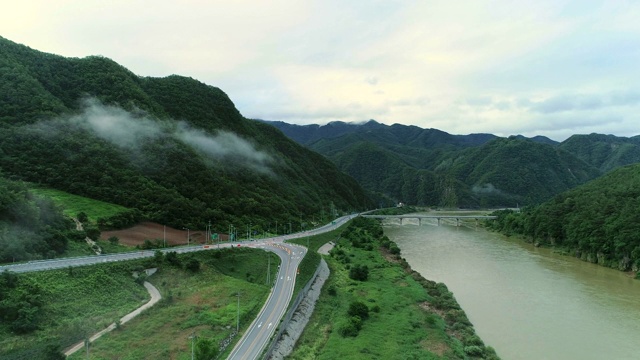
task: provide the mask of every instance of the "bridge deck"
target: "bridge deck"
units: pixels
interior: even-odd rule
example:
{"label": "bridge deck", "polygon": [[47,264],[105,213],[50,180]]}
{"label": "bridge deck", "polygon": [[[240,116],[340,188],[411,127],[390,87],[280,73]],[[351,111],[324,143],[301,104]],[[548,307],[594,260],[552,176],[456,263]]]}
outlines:
{"label": "bridge deck", "polygon": [[497,216],[485,215],[361,215],[362,217],[380,219],[395,219],[393,218],[399,219],[416,218],[421,219],[425,218],[440,219],[495,219]]}

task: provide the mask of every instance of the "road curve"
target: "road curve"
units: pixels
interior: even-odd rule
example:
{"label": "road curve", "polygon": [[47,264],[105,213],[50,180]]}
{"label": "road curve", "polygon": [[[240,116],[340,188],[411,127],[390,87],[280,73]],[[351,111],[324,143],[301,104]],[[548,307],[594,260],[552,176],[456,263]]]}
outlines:
{"label": "road curve", "polygon": [[258,358],[278,326],[280,321],[284,314],[292,297],[295,285],[295,281],[299,264],[306,253],[306,248],[296,245],[283,243],[280,241],[275,241],[271,243],[256,245],[259,247],[277,254],[281,259],[281,263],[277,275],[276,281],[268,298],[260,312],[231,352],[228,359],[241,360]]}
{"label": "road curve", "polygon": [[284,241],[297,238],[302,238],[315,235],[334,230],[357,215],[348,215],[335,220],[331,223],[312,230],[268,239],[257,242],[256,246],[276,253],[281,259],[281,265],[273,288],[263,308],[231,352],[228,359],[233,360],[251,360],[259,358],[264,348],[269,342],[286,311],[292,298],[298,266],[306,253],[307,249],[300,245],[284,243]]}
{"label": "road curve", "polygon": [[[285,312],[292,297],[298,265],[306,253],[306,248],[298,245],[285,243],[286,240],[311,236],[334,230],[356,216],[358,214],[352,214],[337,219],[328,224],[312,230],[286,235],[246,242],[236,242],[221,244],[166,248],[159,251],[182,253],[196,251],[212,250],[225,247],[246,246],[261,248],[276,253],[282,260],[276,281],[266,302],[258,316],[253,322],[233,349],[229,359],[255,359],[259,357],[270,339]],[[100,263],[120,261],[149,257],[153,257],[156,250],[145,250],[126,253],[38,261],[0,266],[0,272],[7,270],[18,273],[59,269],[70,267],[92,265]]]}

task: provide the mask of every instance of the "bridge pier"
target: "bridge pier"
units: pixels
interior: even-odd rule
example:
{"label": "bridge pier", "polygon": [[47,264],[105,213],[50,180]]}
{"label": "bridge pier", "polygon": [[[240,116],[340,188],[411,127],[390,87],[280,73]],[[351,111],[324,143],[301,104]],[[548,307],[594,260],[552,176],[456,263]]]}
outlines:
{"label": "bridge pier", "polygon": [[456,218],[456,227],[459,227],[460,225],[460,219],[458,218]]}
{"label": "bridge pier", "polygon": [[440,226],[440,222],[441,218],[439,216],[437,219],[437,226]]}
{"label": "bridge pier", "polygon": [[418,226],[421,226],[421,218],[417,218],[418,220]]}

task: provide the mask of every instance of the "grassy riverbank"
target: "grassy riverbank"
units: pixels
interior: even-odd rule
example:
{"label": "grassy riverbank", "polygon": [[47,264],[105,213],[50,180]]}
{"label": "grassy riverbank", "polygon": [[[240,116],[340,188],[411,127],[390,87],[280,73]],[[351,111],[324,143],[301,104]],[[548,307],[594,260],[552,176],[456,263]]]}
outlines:
{"label": "grassy riverbank", "polygon": [[493,349],[485,346],[474,330],[466,316],[444,284],[437,284],[424,278],[410,269],[407,263],[399,255],[399,249],[383,235],[381,225],[375,220],[358,218],[342,231],[334,249],[326,259],[331,270],[331,275],[324,287],[313,315],[290,358],[295,359],[456,359],[475,358],[498,359]]}
{"label": "grassy riverbank", "polygon": [[[238,300],[236,293],[240,293],[240,331],[251,322],[265,301],[270,288],[266,283],[267,263],[267,251],[246,248],[209,251],[179,255],[174,259],[165,257],[53,271],[40,272],[17,275],[21,283],[38,285],[43,295],[42,321],[37,324],[39,329],[27,334],[17,335],[3,323],[0,329],[0,359],[46,359],[47,354],[59,353],[61,349],[83,339],[87,335],[95,333],[147,301],[149,296],[145,289],[135,281],[131,271],[148,267],[159,267],[159,271],[147,279],[159,289],[163,297],[162,301],[135,319],[96,341],[90,348],[90,359],[190,359],[191,347],[188,337],[195,333],[199,343],[218,344],[235,332]],[[272,279],[275,275],[279,258],[271,256]],[[87,356],[84,350],[69,359],[82,359]]]}

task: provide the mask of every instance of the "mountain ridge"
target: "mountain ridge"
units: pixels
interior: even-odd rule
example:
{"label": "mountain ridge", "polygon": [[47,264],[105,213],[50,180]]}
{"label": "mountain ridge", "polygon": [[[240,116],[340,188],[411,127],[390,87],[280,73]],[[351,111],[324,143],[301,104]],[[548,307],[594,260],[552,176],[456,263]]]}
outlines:
{"label": "mountain ridge", "polygon": [[110,59],[100,56],[69,58],[40,52],[0,37],[0,108],[0,169],[6,178],[23,180],[73,193],[138,209],[150,220],[179,227],[187,227],[211,222],[221,231],[232,225],[249,225],[261,233],[273,221],[298,223],[300,228],[320,216],[369,208],[372,204],[363,190],[353,179],[339,171],[330,161],[292,141],[273,127],[243,117],[224,91],[188,77],[173,75],[162,78],[140,77]]}
{"label": "mountain ridge", "polygon": [[[268,122],[282,130],[286,135],[306,146],[327,156],[343,170],[364,184],[365,188],[381,196],[388,204],[394,201],[410,203],[412,198],[419,205],[439,206],[452,200],[443,201],[441,196],[434,196],[435,184],[429,185],[431,196],[416,195],[423,191],[407,192],[381,185],[395,180],[378,181],[376,186],[366,180],[374,171],[356,167],[343,157],[348,152],[353,157],[358,158],[353,149],[368,151],[374,149],[361,144],[368,143],[377,145],[378,158],[386,159],[380,170],[400,182],[411,183],[406,177],[407,171],[418,177],[425,178],[425,171],[432,172],[427,177],[437,182],[453,177],[456,181],[446,180],[454,186],[458,205],[463,207],[494,206],[510,206],[539,203],[558,193],[597,177],[614,168],[640,161],[640,147],[636,144],[638,137],[628,139],[608,136],[587,136],[587,141],[575,141],[583,135],[575,135],[560,143],[543,136],[525,137],[519,134],[504,138],[489,134],[452,135],[438,129],[426,129],[398,124],[386,125],[370,120],[364,123],[354,124],[335,122],[325,125],[294,125],[281,122]],[[404,165],[388,165],[389,158],[395,158]],[[490,159],[501,159],[499,164],[490,165]],[[611,145],[609,151],[596,150],[605,147],[603,143]],[[496,142],[505,146],[496,153]],[[395,174],[382,168],[388,167],[397,169]],[[394,156],[382,156],[379,152],[388,152]],[[403,176],[398,175],[398,168],[403,168]],[[594,157],[594,153],[601,154],[600,158]]]}

